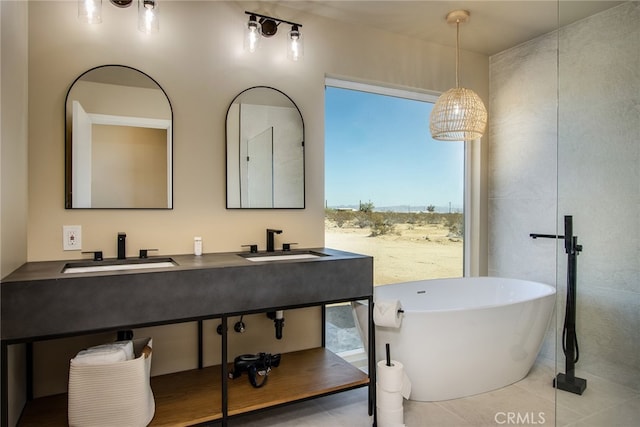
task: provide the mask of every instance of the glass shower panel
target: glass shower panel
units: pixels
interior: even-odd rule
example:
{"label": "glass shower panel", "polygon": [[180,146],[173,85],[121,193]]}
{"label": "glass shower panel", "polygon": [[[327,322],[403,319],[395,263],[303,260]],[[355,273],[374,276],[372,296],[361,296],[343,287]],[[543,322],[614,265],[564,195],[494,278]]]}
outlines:
{"label": "glass shower panel", "polygon": [[[576,423],[588,418],[591,425],[631,425],[639,419],[638,401],[640,397],[640,337],[637,326],[640,322],[640,186],[640,72],[640,6],[638,2],[625,2],[562,27],[558,33],[558,232],[562,234],[565,215],[573,216],[573,232],[582,248],[577,258],[575,298],[567,298],[567,280],[568,258],[563,245],[559,244],[557,254],[558,303],[557,308],[557,372],[569,375],[571,367],[565,360],[575,361],[575,378],[586,380],[586,388],[580,396],[580,386],[572,391],[556,390],[557,417],[563,424]],[[565,332],[566,305],[567,299],[575,307],[577,341]],[[559,5],[560,23],[570,14],[575,2],[561,1]],[[563,347],[569,350],[573,344],[577,351],[564,354]],[[583,383],[576,379],[572,385]]]}
{"label": "glass shower panel", "polygon": [[[490,108],[488,190],[488,271],[490,276],[518,278],[557,286],[556,255],[560,243],[555,239],[533,239],[530,234],[558,235],[556,225],[558,196],[557,192],[558,146],[557,117],[558,45],[558,4],[554,2],[534,2],[538,16],[546,16],[547,33],[491,56],[490,61]],[[562,424],[556,416],[555,402],[556,392],[552,384],[556,369],[556,321],[552,318],[534,364],[526,377],[511,389],[503,389],[509,395],[500,403],[497,395],[486,404],[500,408],[491,420],[482,425],[506,424],[503,413],[512,415],[512,423],[553,425]]]}

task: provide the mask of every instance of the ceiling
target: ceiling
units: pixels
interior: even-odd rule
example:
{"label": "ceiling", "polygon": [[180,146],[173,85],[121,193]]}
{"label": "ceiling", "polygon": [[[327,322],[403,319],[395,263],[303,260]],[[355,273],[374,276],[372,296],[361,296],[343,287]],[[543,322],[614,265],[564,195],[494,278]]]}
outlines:
{"label": "ceiling", "polygon": [[584,0],[536,0],[487,1],[477,0],[465,1],[389,0],[385,1],[357,0],[338,0],[328,1],[302,0],[296,1],[286,0],[284,1],[263,1],[243,2],[248,10],[284,19],[295,20],[296,16],[277,16],[280,6],[353,24],[364,25],[449,46],[455,46],[455,25],[447,24],[445,18],[450,11],[458,9],[468,10],[471,14],[469,21],[460,27],[460,47],[464,49],[488,55],[492,55],[554,30],[559,26],[564,26],[624,2],[609,0],[600,1]]}

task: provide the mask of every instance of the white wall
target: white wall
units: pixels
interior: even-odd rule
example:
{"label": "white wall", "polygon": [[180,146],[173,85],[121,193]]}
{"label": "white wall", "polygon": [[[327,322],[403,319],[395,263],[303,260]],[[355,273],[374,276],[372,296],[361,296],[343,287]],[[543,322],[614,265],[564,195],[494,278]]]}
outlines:
{"label": "white wall", "polygon": [[[322,246],[324,241],[324,79],[327,74],[403,87],[442,91],[454,86],[454,49],[378,31],[355,27],[289,10],[270,2],[260,3],[259,12],[302,23],[305,36],[305,57],[299,64],[287,61],[283,33],[263,42],[261,50],[252,56],[242,51],[242,28],[247,20],[244,5],[236,2],[162,1],[160,33],[148,36],[136,31],[136,9],[119,9],[103,1],[103,23],[92,27],[77,21],[77,3],[68,1],[29,2],[29,183],[28,261],[81,258],[78,252],[62,252],[61,229],[64,224],[82,224],[84,249],[102,249],[106,258],[116,255],[116,233],[125,230],[130,254],[143,247],[160,248],[160,254],[191,253],[193,236],[203,236],[204,252],[239,251],[242,244],[257,243],[264,249],[264,230],[269,227],[283,228],[282,239],[299,241],[300,247]],[[80,73],[101,64],[121,64],[138,68],[153,77],[166,90],[174,109],[174,209],[170,211],[100,210],[64,210],[64,100],[68,87]],[[225,209],[225,117],[228,105],[240,91],[255,85],[271,86],[286,92],[297,104],[305,120],[306,210],[244,211]],[[286,313],[285,343],[273,341],[273,323],[260,314],[245,320],[254,337],[235,336],[231,348],[243,352],[306,347],[319,344],[320,317],[317,309]],[[195,367],[195,327],[193,323],[137,331],[154,337],[154,374]],[[69,356],[88,341],[72,339],[38,343],[36,347],[36,396],[64,391]],[[488,57],[461,51],[464,67],[461,80],[486,100],[488,95]],[[205,325],[208,363],[215,363],[217,337],[213,320]],[[484,191],[482,182],[475,183],[480,191]]]}
{"label": "white wall", "polygon": [[490,143],[489,152],[489,274],[507,277],[517,277],[555,284],[555,245],[540,245],[530,239],[529,233],[555,234],[556,228],[557,116],[557,35],[551,34],[526,43],[491,57],[491,83],[490,110],[492,118],[489,128]]}
{"label": "white wall", "polygon": [[[563,215],[574,215],[574,231],[584,248],[578,259],[578,302],[577,325],[580,347],[580,359],[576,370],[588,371],[638,389],[640,374],[640,336],[636,327],[640,321],[640,112],[640,6],[638,2],[630,2],[564,28],[559,31],[491,57],[491,111],[494,118],[490,133],[489,270],[491,274],[525,278],[558,284],[558,326],[563,322],[567,258],[561,245],[545,239],[531,240],[528,233],[563,233]],[[546,354],[553,358],[553,343],[547,343]],[[563,372],[564,357],[559,349],[558,360]]]}
{"label": "white wall", "polygon": [[[117,9],[107,2],[103,4],[103,24],[92,26],[78,22],[75,2],[42,1],[30,3],[30,55],[29,59],[30,109],[29,126],[32,148],[29,160],[30,182],[29,261],[82,257],[78,253],[62,251],[60,227],[64,224],[83,225],[83,246],[103,250],[106,257],[116,255],[116,231],[126,231],[131,252],[141,247],[158,247],[161,254],[190,253],[194,235],[202,236],[205,251],[233,251],[248,243],[264,244],[263,230],[268,227],[284,228],[282,238],[293,239],[303,246],[321,246],[324,238],[323,220],[324,186],[324,79],[326,74],[339,75],[403,86],[434,90],[445,90],[454,83],[454,50],[378,31],[359,29],[266,4],[262,6],[293,20],[304,21],[305,57],[299,64],[286,60],[284,33],[263,41],[261,50],[252,56],[242,50],[242,28],[247,19],[242,5],[234,2],[163,1],[160,33],[148,36],[137,31],[135,9]],[[140,211],[70,211],[64,209],[63,141],[64,129],[62,119],[65,93],[72,81],[89,67],[109,63],[118,63],[135,67],[149,74],[161,84],[170,98],[174,109],[175,210],[168,212]],[[238,92],[255,85],[269,85],[284,91],[297,103],[305,119],[307,171],[307,209],[295,211],[229,211],[225,210],[224,121],[228,105]],[[466,74],[461,79],[486,99],[488,84],[488,57],[463,52]]]}
{"label": "white wall", "polygon": [[[27,2],[1,1],[0,6],[0,99],[0,230],[0,280],[27,260],[27,223],[28,205],[27,201],[28,189],[27,161],[28,143],[27,109],[28,105],[28,6]],[[7,359],[15,369],[8,374],[10,421],[13,425],[25,400],[25,358],[24,345],[8,346]]]}
{"label": "white wall", "polygon": [[27,30],[28,6],[25,2],[4,1],[0,3],[1,23],[1,84],[0,88],[1,98],[0,115],[1,131],[1,159],[0,170],[1,174],[0,203],[1,233],[0,256],[0,278],[4,277],[25,262],[27,257],[27,205],[28,185],[27,177],[28,99],[28,34]]}

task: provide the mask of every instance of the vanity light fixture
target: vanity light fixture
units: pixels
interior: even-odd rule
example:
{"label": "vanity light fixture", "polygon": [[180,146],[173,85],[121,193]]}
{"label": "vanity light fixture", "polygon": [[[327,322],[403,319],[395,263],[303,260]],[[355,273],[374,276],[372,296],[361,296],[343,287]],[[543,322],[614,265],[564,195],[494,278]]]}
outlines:
{"label": "vanity light fixture", "polygon": [[[145,33],[159,32],[159,4],[158,0],[138,0],[138,29]],[[93,24],[102,22],[101,13],[102,0],[78,0],[78,16],[81,22]],[[126,8],[132,5],[133,0],[108,0],[115,6],[122,8]]]}
{"label": "vanity light fixture", "polygon": [[480,97],[472,90],[459,87],[459,26],[468,20],[470,13],[465,10],[454,10],[447,15],[446,19],[449,24],[456,23],[456,87],[448,90],[439,97],[430,115],[430,129],[433,139],[445,141],[466,141],[481,138],[485,130],[487,119],[487,111]]}
{"label": "vanity light fixture", "polygon": [[292,22],[259,14],[254,12],[245,11],[246,14],[250,16],[245,28],[244,45],[245,50],[252,52],[256,51],[260,43],[261,37],[268,38],[274,36],[277,32],[279,25],[283,23],[291,25],[291,29],[287,34],[287,57],[293,61],[297,61],[302,58],[304,52],[303,37],[300,28],[302,24]]}

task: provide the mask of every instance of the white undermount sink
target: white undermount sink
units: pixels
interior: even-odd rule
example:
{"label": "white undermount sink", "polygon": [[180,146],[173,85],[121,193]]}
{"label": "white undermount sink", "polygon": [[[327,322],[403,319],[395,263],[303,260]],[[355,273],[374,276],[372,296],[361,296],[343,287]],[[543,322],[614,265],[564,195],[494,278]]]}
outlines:
{"label": "white undermount sink", "polygon": [[328,255],[318,252],[306,251],[304,252],[291,252],[293,253],[285,252],[279,252],[272,254],[250,254],[252,253],[244,254],[238,254],[241,256],[252,262],[265,262],[278,261],[291,260],[312,259],[326,256]]}
{"label": "white undermount sink", "polygon": [[160,258],[154,259],[150,258],[144,260],[140,259],[111,261],[97,261],[93,262],[67,263],[63,269],[63,273],[86,273],[95,272],[118,271],[136,270],[158,268],[168,268],[176,266],[176,263],[170,258]]}

